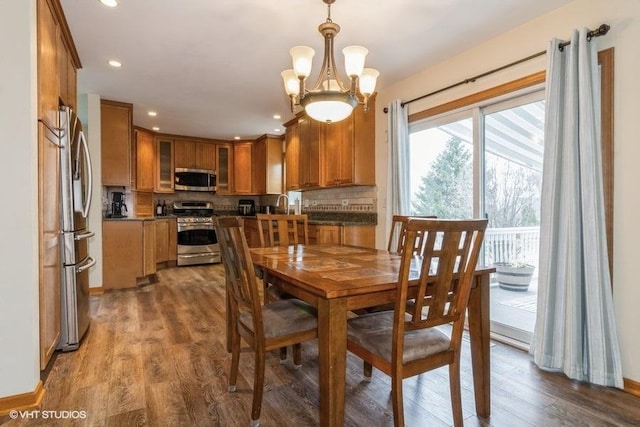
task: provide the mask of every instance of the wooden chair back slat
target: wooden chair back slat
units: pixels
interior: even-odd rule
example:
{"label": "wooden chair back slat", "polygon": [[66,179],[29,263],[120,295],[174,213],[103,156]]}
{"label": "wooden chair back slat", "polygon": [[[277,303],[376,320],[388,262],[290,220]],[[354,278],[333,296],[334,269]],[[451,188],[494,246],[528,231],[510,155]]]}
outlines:
{"label": "wooden chair back slat", "polygon": [[[394,215],[392,218],[392,224],[387,249],[390,252],[402,253],[404,249],[404,244],[406,237],[406,224],[411,218],[418,219],[434,219],[438,217],[434,216],[414,216]],[[415,243],[413,250],[416,254],[423,245],[423,239],[418,239]]]}
{"label": "wooden chair back slat", "polygon": [[[397,342],[398,355],[402,353],[403,331],[421,329],[463,320],[468,300],[474,273],[486,227],[487,220],[463,220],[411,219],[406,222],[406,233],[400,270],[400,287],[395,309],[394,337]],[[417,280],[418,286],[416,299],[407,300],[408,284]],[[404,313],[407,306],[411,307],[410,311],[410,320],[405,320]],[[414,255],[413,250],[420,241],[420,252]],[[415,270],[419,262],[421,268]]]}
{"label": "wooden chair back slat", "polygon": [[301,244],[308,245],[308,218],[306,214],[296,215],[274,214],[257,214],[258,227],[261,247],[267,247],[297,245]]}

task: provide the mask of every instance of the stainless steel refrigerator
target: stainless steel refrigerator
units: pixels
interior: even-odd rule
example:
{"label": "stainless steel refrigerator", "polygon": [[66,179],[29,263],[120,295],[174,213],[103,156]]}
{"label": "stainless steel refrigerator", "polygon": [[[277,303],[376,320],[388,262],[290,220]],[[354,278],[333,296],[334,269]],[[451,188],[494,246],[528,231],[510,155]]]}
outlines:
{"label": "stainless steel refrigerator", "polygon": [[77,349],[83,336],[86,332],[90,323],[89,286],[88,270],[95,264],[95,260],[88,255],[88,239],[95,235],[85,227],[91,201],[92,171],[88,146],[82,128],[82,124],[74,112],[69,107],[60,107],[59,114],[61,157],[61,232],[62,244],[61,335],[57,350],[68,351]]}

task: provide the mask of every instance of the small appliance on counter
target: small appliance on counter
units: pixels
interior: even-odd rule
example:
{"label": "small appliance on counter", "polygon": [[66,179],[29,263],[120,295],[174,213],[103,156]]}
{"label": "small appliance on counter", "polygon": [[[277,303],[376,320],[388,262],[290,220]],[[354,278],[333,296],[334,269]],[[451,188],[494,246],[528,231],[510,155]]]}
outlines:
{"label": "small appliance on counter", "polygon": [[125,199],[125,193],[121,192],[113,192],[112,195],[111,212],[106,216],[109,218],[123,218],[128,217],[122,212],[128,212],[127,206],[124,201]]}
{"label": "small appliance on counter", "polygon": [[256,213],[254,200],[248,199],[240,199],[238,202],[238,214],[241,216],[254,216]]}

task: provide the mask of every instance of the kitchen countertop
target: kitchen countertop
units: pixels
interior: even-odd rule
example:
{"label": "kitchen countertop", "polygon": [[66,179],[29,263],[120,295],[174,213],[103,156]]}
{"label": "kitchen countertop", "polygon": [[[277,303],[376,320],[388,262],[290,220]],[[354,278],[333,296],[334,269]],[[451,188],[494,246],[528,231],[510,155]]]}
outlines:
{"label": "kitchen countertop", "polygon": [[114,218],[103,216],[103,220],[106,221],[137,221],[152,220],[169,219],[176,218],[176,216],[174,215],[168,215],[164,216],[144,217],[129,216],[120,218]]}
{"label": "kitchen countertop", "polygon": [[[377,213],[371,213],[334,212],[314,212],[307,214],[309,219],[308,222],[311,225],[327,225],[350,226],[364,226],[377,225]],[[102,217],[104,221],[133,221],[156,220],[177,218],[175,215],[168,215],[166,216],[142,217],[130,216],[119,218]],[[217,212],[216,216],[236,216],[236,212],[230,211],[228,212]],[[250,216],[242,216],[242,218],[251,219],[256,219],[255,215]]]}
{"label": "kitchen countertop", "polygon": [[[377,225],[377,213],[364,213],[342,212],[313,212],[308,214],[308,223],[311,225],[331,225],[354,226],[360,226]],[[250,216],[242,216],[242,218],[252,219],[256,219],[255,215]],[[234,215],[233,213],[229,213],[229,215]]]}

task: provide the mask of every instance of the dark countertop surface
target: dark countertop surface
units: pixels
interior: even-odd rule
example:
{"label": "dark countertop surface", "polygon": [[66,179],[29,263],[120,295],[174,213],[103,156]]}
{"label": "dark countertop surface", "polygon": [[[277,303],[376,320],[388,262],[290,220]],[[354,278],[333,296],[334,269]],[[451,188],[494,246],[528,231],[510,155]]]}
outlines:
{"label": "dark countertop surface", "polygon": [[141,217],[137,217],[132,215],[130,216],[118,218],[115,218],[103,216],[103,220],[106,221],[136,221],[164,219],[169,219],[176,218],[176,215],[157,216]]}
{"label": "dark countertop surface", "polygon": [[[308,222],[311,225],[339,225],[348,226],[377,225],[377,213],[331,212],[312,212],[307,214],[309,219]],[[252,219],[256,219],[255,214],[250,216],[242,216],[243,218]],[[223,216],[226,214],[220,213],[217,215]],[[229,213],[226,215],[235,215],[235,213]]]}
{"label": "dark countertop surface", "polygon": [[[331,212],[312,212],[307,214],[309,218],[308,224],[313,225],[337,225],[350,226],[377,225],[377,213]],[[106,221],[132,221],[155,220],[177,218],[173,215],[148,217],[137,217],[132,215],[126,217],[118,218],[102,217]],[[216,216],[235,216],[236,212],[230,211],[228,212],[216,212]],[[243,218],[252,219],[256,219],[255,215],[250,216],[243,216]]]}

